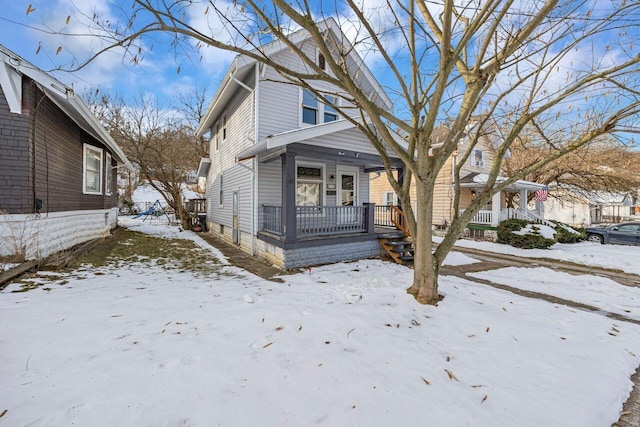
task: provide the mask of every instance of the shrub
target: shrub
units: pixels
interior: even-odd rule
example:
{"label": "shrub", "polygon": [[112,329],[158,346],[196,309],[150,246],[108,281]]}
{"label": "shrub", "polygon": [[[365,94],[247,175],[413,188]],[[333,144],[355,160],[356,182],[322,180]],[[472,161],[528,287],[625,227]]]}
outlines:
{"label": "shrub", "polygon": [[[510,219],[499,223],[497,230],[498,242],[511,245],[518,248],[529,249],[546,249],[556,243],[556,239],[545,238],[539,231],[542,226],[537,224],[532,224],[525,220],[515,219]],[[526,232],[517,233],[524,228]]]}
{"label": "shrub", "polygon": [[576,243],[585,239],[585,235],[584,228],[578,229],[571,227],[567,226],[567,225],[557,221],[551,221],[556,224],[555,231],[556,229],[556,238],[557,242],[562,243]]}

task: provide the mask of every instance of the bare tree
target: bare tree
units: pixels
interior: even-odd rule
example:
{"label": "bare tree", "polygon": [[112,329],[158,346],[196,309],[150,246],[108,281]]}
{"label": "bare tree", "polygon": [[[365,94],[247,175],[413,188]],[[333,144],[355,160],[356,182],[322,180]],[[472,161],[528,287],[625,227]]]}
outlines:
{"label": "bare tree", "polygon": [[204,149],[202,139],[195,136],[195,126],[199,118],[193,116],[194,111],[198,111],[198,103],[193,101],[204,95],[196,91],[194,97],[183,97],[178,112],[163,107],[153,98],[140,94],[136,99],[125,102],[121,96],[114,96],[104,93],[89,98],[92,109],[137,168],[137,173],[155,189],[160,192],[169,206],[175,210],[177,216],[181,221],[184,228],[189,226],[188,214],[185,209],[182,193],[190,173],[194,171],[201,156],[206,155],[206,143]]}
{"label": "bare tree", "polygon": [[[553,184],[556,188],[583,192],[610,192],[628,194],[634,197],[640,186],[640,171],[637,166],[640,162],[640,153],[622,145],[610,138],[602,138],[583,146],[568,154],[522,177],[527,180],[545,184]],[[536,133],[530,134],[526,132],[512,145],[509,157],[504,160],[503,171],[507,177],[518,174],[520,170],[533,160],[540,160],[554,154],[555,148],[545,142],[535,140]],[[552,191],[549,197],[555,197]]]}
{"label": "bare tree", "polygon": [[[469,221],[498,191],[601,136],[614,134],[621,138],[636,132],[640,105],[637,35],[639,1],[618,0],[592,9],[592,2],[568,0],[485,0],[429,2],[424,0],[305,2],[242,0],[229,3],[212,0],[204,2],[177,0],[134,0],[131,9],[121,8],[122,22],[107,21],[100,16],[91,17],[93,34],[101,34],[106,44],[94,57],[113,47],[124,48],[134,63],[144,56],[161,34],[171,36],[172,50],[213,47],[243,54],[276,69],[287,82],[309,88],[318,80],[334,85],[348,103],[361,111],[360,118],[346,116],[363,132],[382,157],[391,184],[404,208],[415,249],[414,280],[408,290],[419,302],[434,304],[438,301],[438,273],[444,259]],[[487,184],[463,213],[455,218],[442,242],[434,250],[432,236],[434,184],[439,171],[464,138],[471,143],[459,149],[459,159],[466,159],[491,122],[501,131]],[[532,158],[505,180],[498,180],[504,156],[527,126],[537,128],[542,139],[555,150],[544,158]],[[353,66],[349,55],[354,49],[376,61],[385,76],[384,83],[395,103],[393,111],[382,107],[378,95],[361,86],[363,70]],[[304,68],[290,68],[267,57],[262,46],[277,39],[302,60]],[[310,52],[287,37],[298,28],[306,31],[326,60],[326,70],[319,67]],[[389,156],[401,158],[406,170],[403,183],[393,178]],[[446,119],[450,132],[436,142],[431,137],[435,128]],[[329,32],[325,18],[334,19],[350,38]],[[415,211],[408,192],[414,181],[417,189]],[[483,117],[472,129],[468,126],[471,116]],[[406,145],[397,141],[391,129],[401,134]],[[196,23],[195,16],[210,23],[208,28]],[[316,92],[326,104],[332,101]],[[459,173],[454,177],[459,189]],[[223,24],[213,29],[214,22]]]}

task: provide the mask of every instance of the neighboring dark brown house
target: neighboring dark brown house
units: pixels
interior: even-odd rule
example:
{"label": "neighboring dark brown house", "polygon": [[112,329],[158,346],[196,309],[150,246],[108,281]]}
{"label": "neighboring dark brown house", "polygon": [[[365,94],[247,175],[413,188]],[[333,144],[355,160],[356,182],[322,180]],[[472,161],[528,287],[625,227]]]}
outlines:
{"label": "neighboring dark brown house", "polygon": [[82,242],[105,235],[116,225],[118,195],[116,185],[118,166],[131,167],[125,155],[73,90],[4,47],[0,45],[0,256],[15,255],[31,258],[44,257]]}

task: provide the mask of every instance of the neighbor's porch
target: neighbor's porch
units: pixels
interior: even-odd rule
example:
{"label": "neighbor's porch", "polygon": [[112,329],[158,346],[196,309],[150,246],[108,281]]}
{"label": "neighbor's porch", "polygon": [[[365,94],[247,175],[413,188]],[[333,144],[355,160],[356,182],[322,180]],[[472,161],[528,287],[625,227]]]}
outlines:
{"label": "neighbor's porch", "polygon": [[[475,214],[470,223],[495,227],[502,221],[513,218],[522,219],[533,222],[551,224],[553,224],[544,219],[544,208],[543,201],[535,199],[533,209],[530,209],[529,199],[532,194],[546,187],[542,184],[521,180],[515,182],[502,191],[494,194],[490,202],[482,209]],[[468,206],[483,189],[486,182],[487,175],[481,174],[473,174],[461,180],[461,189],[460,202],[462,206]],[[507,198],[514,200],[518,203],[518,207],[507,207]],[[459,209],[459,215],[463,212],[465,208]]]}

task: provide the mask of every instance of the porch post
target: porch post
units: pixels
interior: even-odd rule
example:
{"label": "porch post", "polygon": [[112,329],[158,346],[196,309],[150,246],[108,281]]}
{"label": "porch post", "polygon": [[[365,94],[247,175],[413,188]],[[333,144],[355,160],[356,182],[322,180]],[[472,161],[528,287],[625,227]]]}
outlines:
{"label": "porch post", "polygon": [[362,203],[365,207],[365,227],[367,234],[375,234],[375,203]]}
{"label": "porch post", "polygon": [[[401,187],[403,185],[404,179],[404,168],[398,168],[397,171],[397,180]],[[400,199],[397,199],[397,204],[400,209],[401,211],[402,209],[402,207]]]}
{"label": "porch post", "polygon": [[527,189],[522,189],[520,192],[520,210],[524,213],[526,213],[528,209],[528,193]]}
{"label": "porch post", "polygon": [[286,152],[281,155],[282,164],[281,168],[282,180],[282,203],[281,220],[282,234],[285,241],[293,241],[296,237],[296,192],[295,179],[296,175],[295,162],[295,155]]}
{"label": "porch post", "polygon": [[501,203],[501,196],[502,192],[498,192],[492,196],[492,207],[491,226],[495,226],[494,227],[498,225],[500,221]]}

